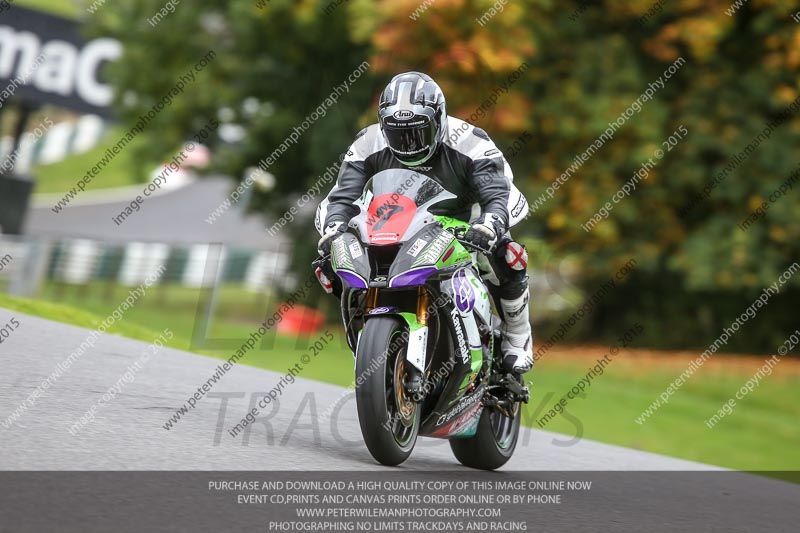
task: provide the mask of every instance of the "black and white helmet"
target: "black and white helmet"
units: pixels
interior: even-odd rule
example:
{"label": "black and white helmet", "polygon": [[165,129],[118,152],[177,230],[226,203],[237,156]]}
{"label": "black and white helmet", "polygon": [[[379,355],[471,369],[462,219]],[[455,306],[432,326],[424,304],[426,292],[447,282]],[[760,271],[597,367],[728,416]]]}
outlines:
{"label": "black and white helmet", "polygon": [[406,165],[413,166],[422,164],[434,154],[440,143],[446,138],[447,126],[446,108],[444,95],[439,86],[430,76],[419,72],[407,72],[394,77],[382,93],[379,101],[378,116],[382,132],[389,147],[396,158]]}

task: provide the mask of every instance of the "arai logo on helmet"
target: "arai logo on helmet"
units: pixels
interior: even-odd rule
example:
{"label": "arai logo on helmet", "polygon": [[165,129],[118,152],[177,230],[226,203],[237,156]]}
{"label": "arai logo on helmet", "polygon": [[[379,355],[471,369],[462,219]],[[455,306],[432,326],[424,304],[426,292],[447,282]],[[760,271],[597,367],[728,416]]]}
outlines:
{"label": "arai logo on helmet", "polygon": [[398,110],[392,115],[396,120],[405,121],[412,119],[415,115],[413,111],[407,110]]}

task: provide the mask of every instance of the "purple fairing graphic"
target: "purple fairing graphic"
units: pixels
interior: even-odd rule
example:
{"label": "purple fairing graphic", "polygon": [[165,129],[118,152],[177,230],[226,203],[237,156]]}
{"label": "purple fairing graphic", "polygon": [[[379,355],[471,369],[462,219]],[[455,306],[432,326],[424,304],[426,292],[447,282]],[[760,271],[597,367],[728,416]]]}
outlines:
{"label": "purple fairing graphic", "polygon": [[362,278],[351,272],[339,270],[335,273],[341,278],[343,282],[353,288],[367,288],[367,284]]}
{"label": "purple fairing graphic", "polygon": [[425,267],[402,273],[393,278],[390,282],[390,287],[399,287],[423,285],[429,276],[438,271],[435,267]]}
{"label": "purple fairing graphic", "polygon": [[457,308],[463,313],[468,313],[474,308],[475,302],[475,293],[464,268],[455,273],[452,279],[452,284],[454,293],[454,297]]}

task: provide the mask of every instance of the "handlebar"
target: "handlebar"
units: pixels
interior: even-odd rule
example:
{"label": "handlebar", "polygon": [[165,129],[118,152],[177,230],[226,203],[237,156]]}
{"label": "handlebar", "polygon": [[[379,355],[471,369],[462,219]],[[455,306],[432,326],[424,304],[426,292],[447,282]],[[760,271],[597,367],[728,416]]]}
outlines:
{"label": "handlebar", "polygon": [[322,267],[330,258],[330,254],[326,254],[328,255],[318,257],[313,261],[312,261],[311,265],[313,268]]}
{"label": "handlebar", "polygon": [[[460,235],[454,234],[455,239],[470,251],[475,251],[483,254],[489,256],[493,254],[493,250],[486,249],[476,246],[472,243],[463,239]],[[314,268],[321,267],[330,260],[330,254],[325,255],[317,257],[310,265]]]}

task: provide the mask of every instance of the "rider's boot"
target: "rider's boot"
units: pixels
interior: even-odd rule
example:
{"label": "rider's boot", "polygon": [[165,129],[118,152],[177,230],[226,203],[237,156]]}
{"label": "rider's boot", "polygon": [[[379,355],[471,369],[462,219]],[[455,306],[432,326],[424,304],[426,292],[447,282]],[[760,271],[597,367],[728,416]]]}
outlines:
{"label": "rider's boot", "polygon": [[503,367],[506,371],[521,374],[530,370],[533,364],[532,337],[529,315],[529,291],[527,287],[521,296],[513,299],[500,299],[503,316],[502,337],[501,350],[504,355]]}

